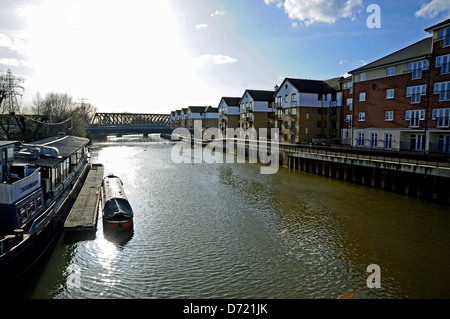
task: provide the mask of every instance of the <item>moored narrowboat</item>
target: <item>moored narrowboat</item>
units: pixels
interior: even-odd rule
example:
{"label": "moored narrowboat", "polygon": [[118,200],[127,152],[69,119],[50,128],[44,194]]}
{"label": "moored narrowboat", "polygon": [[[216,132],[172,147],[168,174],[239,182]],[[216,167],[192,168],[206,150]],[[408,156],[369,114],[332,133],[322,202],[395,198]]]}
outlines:
{"label": "moored narrowboat", "polygon": [[133,228],[133,211],[126,196],[121,179],[114,175],[111,174],[104,178],[102,185],[102,196],[103,218],[103,224],[105,229],[112,230],[112,229],[119,230],[128,230]]}

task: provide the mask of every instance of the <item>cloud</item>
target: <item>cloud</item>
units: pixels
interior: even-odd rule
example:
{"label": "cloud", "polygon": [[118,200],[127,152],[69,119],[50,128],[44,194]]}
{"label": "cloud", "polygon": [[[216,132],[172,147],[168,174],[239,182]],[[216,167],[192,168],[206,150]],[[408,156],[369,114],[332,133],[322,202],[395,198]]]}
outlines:
{"label": "cloud", "polygon": [[445,12],[448,18],[449,16],[450,18],[450,2],[447,0],[431,0],[430,2],[426,3],[423,4],[420,10],[416,11],[415,15],[417,16],[415,17],[430,18],[434,18],[440,14],[440,13]]}
{"label": "cloud", "polygon": [[267,4],[275,3],[280,8],[283,6],[290,19],[294,20],[298,20],[306,25],[310,25],[316,22],[323,22],[331,24],[335,23],[337,19],[346,18],[354,19],[354,15],[363,7],[363,0],[344,0],[346,1],[338,0],[263,0]]}
{"label": "cloud", "polygon": [[216,10],[215,12],[211,13],[211,17],[220,16],[222,16],[226,13],[223,11]]}
{"label": "cloud", "polygon": [[364,60],[359,60],[358,62],[362,64],[362,66],[368,65],[366,64],[368,63]]}
{"label": "cloud", "polygon": [[338,63],[341,65],[345,63],[346,62],[348,62],[346,60],[342,60]]}
{"label": "cloud", "polygon": [[206,24],[199,24],[195,25],[195,28],[200,30],[201,29],[206,28],[209,26]]}
{"label": "cloud", "polygon": [[219,54],[215,55],[206,54],[208,55],[203,55],[198,58],[197,59],[198,66],[201,67],[207,64],[212,62],[212,63],[220,65],[223,64],[231,64],[237,62],[238,60],[234,58],[224,55]]}
{"label": "cloud", "polygon": [[11,58],[1,58],[0,61],[0,65],[4,65],[15,66],[19,66],[20,64],[18,60]]}

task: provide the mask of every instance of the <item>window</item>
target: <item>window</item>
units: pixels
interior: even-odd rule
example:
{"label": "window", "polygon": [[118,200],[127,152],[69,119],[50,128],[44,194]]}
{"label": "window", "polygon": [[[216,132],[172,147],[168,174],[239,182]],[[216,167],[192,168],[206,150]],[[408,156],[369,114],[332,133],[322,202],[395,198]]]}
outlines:
{"label": "window", "polygon": [[391,149],[392,147],[392,134],[388,133],[385,133],[384,144],[385,149]]}
{"label": "window", "polygon": [[435,66],[441,68],[441,74],[448,73],[450,72],[450,54],[446,55],[436,57],[436,61]]}
{"label": "window", "polygon": [[450,109],[448,108],[444,109],[433,109],[432,114],[432,119],[437,121],[437,127],[442,128],[444,128],[449,127],[450,121],[449,122],[450,116]]}
{"label": "window", "polygon": [[346,118],[345,122],[347,123],[347,127],[350,128],[352,127],[352,115],[347,115]]}
{"label": "window", "polygon": [[365,112],[360,112],[359,115],[358,120],[361,122],[365,121]]}
{"label": "window", "polygon": [[438,152],[443,153],[450,153],[450,135],[439,135],[438,140]]}
{"label": "window", "polygon": [[292,134],[291,137],[291,143],[294,144],[295,142],[295,136],[296,138],[295,134]]}
{"label": "window", "polygon": [[408,73],[411,73],[411,80],[423,78],[422,77],[422,71],[428,68],[428,63],[427,59],[422,61],[410,63],[408,65]]}
{"label": "window", "polygon": [[419,121],[424,120],[425,120],[425,110],[407,110],[406,113],[405,120],[409,121],[410,123],[410,125],[408,125],[412,128],[418,128],[419,126]]}
{"label": "window", "polygon": [[443,82],[441,83],[435,83],[434,88],[434,94],[439,94],[439,101],[449,101],[450,99],[450,82]]}
{"label": "window", "polygon": [[395,67],[391,67],[387,68],[387,77],[394,76],[395,74]]}
{"label": "window", "polygon": [[427,59],[422,61],[410,63],[408,65],[408,73],[411,73],[412,75],[412,79],[420,79],[422,76],[422,70],[424,70],[428,68],[428,63]]}
{"label": "window", "polygon": [[291,96],[291,102],[296,102],[296,93],[292,93]]}
{"label": "window", "polygon": [[444,40],[443,42],[443,46],[449,46],[450,44],[450,28],[445,29],[439,30],[438,35],[438,40]]}
{"label": "window", "polygon": [[386,99],[392,99],[394,98],[394,94],[395,90],[393,89],[388,89],[386,92]]}
{"label": "window", "polygon": [[296,122],[295,121],[291,121],[291,129],[295,129],[296,125]]}
{"label": "window", "polygon": [[386,111],[385,116],[385,121],[393,121],[393,113],[395,112],[391,111]]}
{"label": "window", "polygon": [[291,110],[291,115],[296,115],[297,112],[295,111],[298,109],[294,108],[292,109]]}
{"label": "window", "polygon": [[424,142],[424,135],[412,134],[410,136],[410,150],[413,151],[421,151],[423,150]]}
{"label": "window", "polygon": [[358,142],[357,140],[358,146],[362,146],[360,147],[364,146],[365,142],[364,140],[365,138],[364,133],[358,133]]}
{"label": "window", "polygon": [[371,136],[371,146],[372,148],[376,148],[378,143],[377,142],[378,138],[377,133],[372,133]]}
{"label": "window", "polygon": [[353,82],[349,82],[348,84],[349,94],[352,94],[353,92]]}
{"label": "window", "polygon": [[350,111],[352,110],[353,98],[347,98],[347,106],[348,106]]}
{"label": "window", "polygon": [[288,123],[286,120],[284,123],[284,128],[287,129],[288,129]]}
{"label": "window", "polygon": [[359,101],[363,102],[364,101],[366,100],[366,94],[365,92],[361,92],[359,95]]}
{"label": "window", "polygon": [[366,81],[366,73],[364,72],[365,73],[361,73],[360,76],[360,82],[365,81]]}
{"label": "window", "polygon": [[409,97],[411,97],[411,102],[412,104],[416,104],[421,102],[421,96],[425,96],[427,87],[426,85],[418,85],[420,86],[408,87],[407,88],[407,92],[406,96]]}
{"label": "window", "polygon": [[289,96],[287,95],[285,95],[285,99],[284,102],[287,103],[289,102]]}
{"label": "window", "polygon": [[322,121],[317,121],[317,128],[321,128],[322,126]]}

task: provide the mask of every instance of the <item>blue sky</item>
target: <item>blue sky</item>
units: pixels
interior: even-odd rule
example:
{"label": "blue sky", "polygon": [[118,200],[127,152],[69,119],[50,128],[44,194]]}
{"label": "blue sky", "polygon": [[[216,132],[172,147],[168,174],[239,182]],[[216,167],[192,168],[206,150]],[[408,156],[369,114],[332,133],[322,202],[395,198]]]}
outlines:
{"label": "blue sky", "polygon": [[[143,0],[0,0],[0,71],[8,69],[25,78],[25,95],[22,102],[23,106],[29,105],[36,92],[66,92],[77,98],[86,98],[102,112],[124,112],[163,113],[191,105],[218,105],[222,96],[241,96],[246,89],[271,90],[286,77],[325,79],[336,77],[429,36],[424,29],[450,17],[450,2],[446,0],[391,1],[335,0]],[[366,12],[370,4],[377,4],[381,10],[381,28],[369,28],[366,21],[373,12]]]}

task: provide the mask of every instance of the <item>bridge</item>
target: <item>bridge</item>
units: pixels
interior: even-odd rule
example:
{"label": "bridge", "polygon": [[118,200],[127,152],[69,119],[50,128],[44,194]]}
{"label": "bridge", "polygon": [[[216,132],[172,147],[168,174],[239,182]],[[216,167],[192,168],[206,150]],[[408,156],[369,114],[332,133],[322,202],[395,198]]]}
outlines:
{"label": "bridge", "polygon": [[92,121],[90,126],[86,128],[86,134],[91,135],[106,135],[143,134],[145,135],[158,133],[171,134],[176,127],[172,126],[170,122],[170,114],[146,114],[124,113],[96,113]]}

